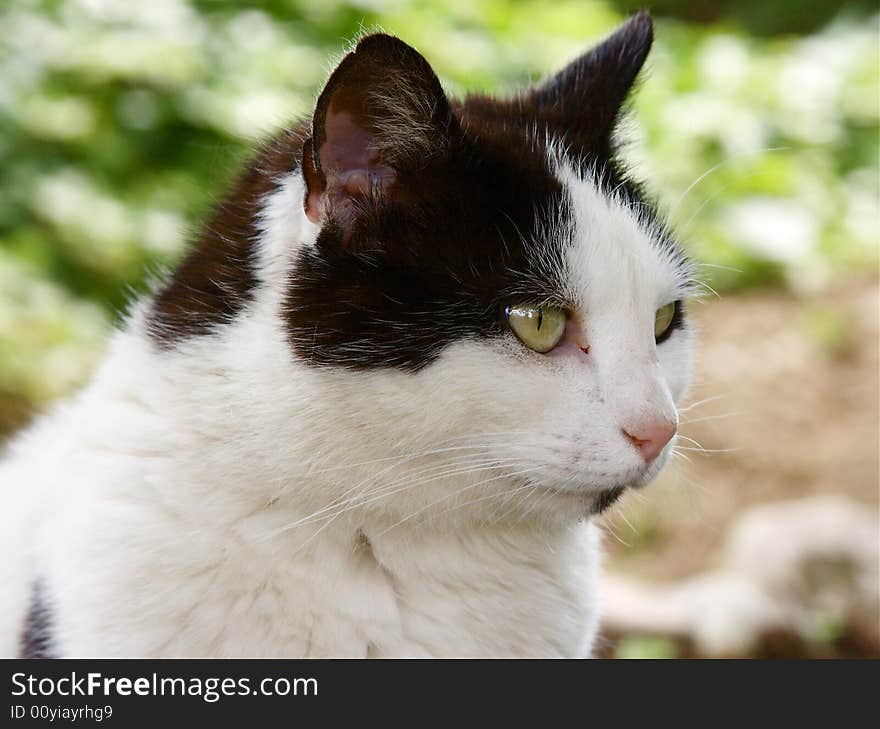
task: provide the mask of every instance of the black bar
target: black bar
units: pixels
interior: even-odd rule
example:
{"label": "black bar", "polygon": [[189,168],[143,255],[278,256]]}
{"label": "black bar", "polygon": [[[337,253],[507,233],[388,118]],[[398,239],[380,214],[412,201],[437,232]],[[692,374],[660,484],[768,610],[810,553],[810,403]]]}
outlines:
{"label": "black bar", "polygon": [[223,726],[334,725],[336,721],[358,720],[358,729],[380,722],[435,726],[438,721],[464,722],[484,715],[494,728],[502,719],[533,720],[540,727],[574,723],[578,726],[615,718],[630,727],[636,720],[679,727],[688,716],[709,727],[723,726],[734,720],[764,727],[771,715],[789,722],[798,717],[846,726],[875,716],[874,700],[880,676],[877,661],[572,661],[506,660],[75,660],[3,660],[5,706],[0,714],[0,726],[154,726],[192,719],[222,722]]}

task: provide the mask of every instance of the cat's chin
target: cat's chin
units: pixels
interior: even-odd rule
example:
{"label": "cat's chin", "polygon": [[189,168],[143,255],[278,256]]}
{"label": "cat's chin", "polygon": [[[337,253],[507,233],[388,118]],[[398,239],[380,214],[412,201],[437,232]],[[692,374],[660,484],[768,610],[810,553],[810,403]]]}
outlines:
{"label": "cat's chin", "polygon": [[609,487],[598,490],[594,488],[586,489],[559,489],[551,487],[540,487],[547,496],[544,501],[545,508],[555,511],[558,516],[579,517],[600,515],[615,504],[628,488],[638,488],[643,484],[636,483]]}
{"label": "cat's chin", "polygon": [[592,491],[580,494],[568,494],[577,496],[579,501],[585,508],[587,515],[592,516],[600,515],[617,503],[620,498],[630,486],[615,486],[615,487],[604,489],[598,492]]}
{"label": "cat's chin", "polygon": [[653,481],[666,462],[665,455],[645,470],[627,473],[623,475],[620,481],[599,485],[594,482],[590,482],[582,487],[572,487],[556,488],[547,485],[541,486],[541,490],[549,494],[548,502],[559,508],[593,516],[600,515],[617,503],[622,495],[628,490],[640,490]]}
{"label": "cat's chin", "polygon": [[601,514],[615,504],[627,489],[639,490],[651,483],[665,464],[667,457],[665,453],[658,461],[652,464],[644,474],[629,483],[608,487],[593,495],[590,511],[591,516]]}

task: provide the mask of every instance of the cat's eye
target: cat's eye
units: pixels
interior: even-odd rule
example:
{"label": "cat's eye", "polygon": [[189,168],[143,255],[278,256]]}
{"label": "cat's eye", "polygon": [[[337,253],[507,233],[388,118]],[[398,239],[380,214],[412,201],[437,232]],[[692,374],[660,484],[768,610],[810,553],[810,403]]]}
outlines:
{"label": "cat's eye", "polygon": [[564,310],[554,306],[522,304],[505,308],[505,314],[511,329],[521,342],[531,349],[539,353],[546,353],[553,349],[559,342],[563,335],[566,326],[567,316]]}
{"label": "cat's eye", "polygon": [[673,302],[658,309],[655,314],[654,331],[655,339],[657,343],[664,341],[671,334],[672,326],[675,320],[679,305],[678,302]]}

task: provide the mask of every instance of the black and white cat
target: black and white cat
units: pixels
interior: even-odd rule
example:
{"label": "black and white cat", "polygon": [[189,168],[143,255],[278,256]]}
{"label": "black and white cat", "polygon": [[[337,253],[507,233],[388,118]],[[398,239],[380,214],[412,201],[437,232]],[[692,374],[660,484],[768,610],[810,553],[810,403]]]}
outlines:
{"label": "black and white cat", "polygon": [[590,520],[625,489],[650,482],[666,460],[677,426],[677,405],[689,381],[692,342],[681,303],[693,290],[691,271],[680,249],[615,159],[614,124],[652,43],[652,20],[642,13],[552,78],[505,101],[478,96],[449,100],[426,60],[396,37],[365,36],[332,73],[309,123],[281,134],[261,151],[206,225],[195,247],[166,284],[134,307],[89,387],[11,443],[0,468],[0,654],[60,656],[588,656],[597,626],[597,528]]}

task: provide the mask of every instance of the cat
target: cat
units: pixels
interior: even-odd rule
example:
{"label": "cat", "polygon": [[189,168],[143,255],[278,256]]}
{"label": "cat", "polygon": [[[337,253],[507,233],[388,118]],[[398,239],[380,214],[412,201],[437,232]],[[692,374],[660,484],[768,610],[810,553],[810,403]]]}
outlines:
{"label": "cat", "polygon": [[678,424],[677,407],[689,383],[693,343],[684,303],[695,292],[691,263],[619,159],[616,128],[654,37],[651,17],[642,12],[557,74],[509,98],[448,98],[429,63],[404,41],[382,33],[364,36],[331,73],[309,121],[281,133],[257,154],[174,274],[130,310],[89,386],[10,442],[1,466],[0,654],[30,656],[589,656],[597,633],[599,538],[594,518],[625,491],[651,482],[670,455]]}

